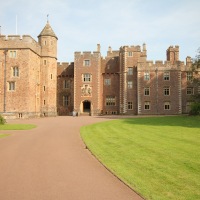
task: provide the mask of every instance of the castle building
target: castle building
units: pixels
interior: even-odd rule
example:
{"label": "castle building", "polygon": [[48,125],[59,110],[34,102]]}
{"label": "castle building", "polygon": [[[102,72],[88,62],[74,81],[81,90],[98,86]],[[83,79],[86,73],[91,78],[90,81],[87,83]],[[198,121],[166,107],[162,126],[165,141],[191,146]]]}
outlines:
{"label": "castle building", "polygon": [[200,89],[194,86],[191,81],[193,74],[191,70],[191,57],[186,57],[186,63],[179,60],[179,46],[170,46],[166,52],[166,61],[151,61],[147,60],[147,53],[146,44],[139,46],[123,46],[114,51],[109,47],[105,59],[101,54],[101,49],[100,44],[97,44],[97,49],[93,52],[74,52],[74,62],[70,63],[57,63],[57,41],[58,39],[48,21],[47,24],[39,35],[37,43],[31,36],[25,35],[21,37],[17,35],[9,35],[11,36],[0,35],[0,78],[0,113],[7,117],[19,118],[23,118],[44,116],[71,115],[74,110],[80,115],[99,115],[106,114],[135,115],[167,115],[188,113],[192,102],[191,96],[196,93],[200,92]]}
{"label": "castle building", "polygon": [[4,114],[5,117],[22,118],[45,116],[57,116],[57,52],[57,38],[48,22],[38,37],[38,43],[30,35],[24,35],[21,37],[18,35],[10,35],[6,37],[5,35],[0,35],[0,108],[0,112]]}
{"label": "castle building", "polygon": [[135,115],[170,115],[186,113],[190,112],[190,106],[192,102],[192,95],[200,92],[200,88],[194,86],[191,81],[193,74],[191,67],[192,62],[190,57],[186,57],[186,64],[179,60],[179,46],[170,46],[166,52],[166,61],[147,61],[147,55],[146,44],[139,46],[124,46],[114,52],[110,46],[107,52],[107,56],[103,58],[100,52],[100,46],[98,43],[96,52],[75,52],[74,63],[58,63],[58,115],[67,115],[71,113],[73,109],[80,114],[89,114],[93,115],[106,114]]}

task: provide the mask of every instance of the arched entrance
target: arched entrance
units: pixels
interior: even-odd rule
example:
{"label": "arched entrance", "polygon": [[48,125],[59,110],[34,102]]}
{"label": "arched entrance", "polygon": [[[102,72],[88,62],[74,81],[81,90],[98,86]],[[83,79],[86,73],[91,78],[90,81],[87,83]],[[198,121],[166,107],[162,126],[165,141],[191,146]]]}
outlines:
{"label": "arched entrance", "polygon": [[87,100],[83,101],[83,112],[86,113],[90,113],[91,109],[91,102]]}

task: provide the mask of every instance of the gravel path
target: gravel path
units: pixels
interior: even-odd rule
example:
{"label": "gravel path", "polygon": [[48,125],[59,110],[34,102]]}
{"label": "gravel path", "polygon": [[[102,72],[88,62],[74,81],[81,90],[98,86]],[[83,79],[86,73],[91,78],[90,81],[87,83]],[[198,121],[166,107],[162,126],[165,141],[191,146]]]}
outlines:
{"label": "gravel path", "polygon": [[108,118],[83,116],[85,117],[62,117],[20,120],[11,121],[11,123],[23,123],[36,124],[37,128],[26,131],[0,131],[0,133],[11,133],[10,136],[0,139],[0,200],[141,200],[141,198],[113,175],[98,162],[85,147],[80,137],[79,130],[81,126],[97,122],[108,120]]}

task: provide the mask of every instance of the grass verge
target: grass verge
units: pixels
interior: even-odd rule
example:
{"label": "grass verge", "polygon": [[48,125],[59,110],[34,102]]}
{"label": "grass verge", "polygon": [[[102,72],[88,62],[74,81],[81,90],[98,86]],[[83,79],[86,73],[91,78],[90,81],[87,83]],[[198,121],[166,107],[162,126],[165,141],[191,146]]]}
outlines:
{"label": "grass verge", "polygon": [[2,138],[10,135],[8,134],[0,134],[0,138]]}
{"label": "grass verge", "polygon": [[32,129],[36,127],[36,125],[30,124],[3,124],[5,125],[0,125],[0,130],[28,130]]}
{"label": "grass verge", "polygon": [[196,200],[200,198],[200,117],[176,116],[171,117],[134,118],[115,120],[86,126],[81,128],[81,135],[87,146],[98,159],[115,174],[146,199],[160,199],[164,200],[173,199],[183,200],[190,199]]}

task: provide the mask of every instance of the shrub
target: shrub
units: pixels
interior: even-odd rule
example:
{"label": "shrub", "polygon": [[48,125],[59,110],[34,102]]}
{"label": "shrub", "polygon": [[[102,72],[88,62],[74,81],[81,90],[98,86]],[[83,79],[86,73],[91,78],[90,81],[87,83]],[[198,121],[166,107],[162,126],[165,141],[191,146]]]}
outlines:
{"label": "shrub", "polygon": [[196,102],[192,104],[191,107],[191,111],[188,113],[191,115],[200,115],[200,103],[198,102]]}
{"label": "shrub", "polygon": [[6,123],[6,121],[3,116],[0,115],[0,125],[2,125]]}

